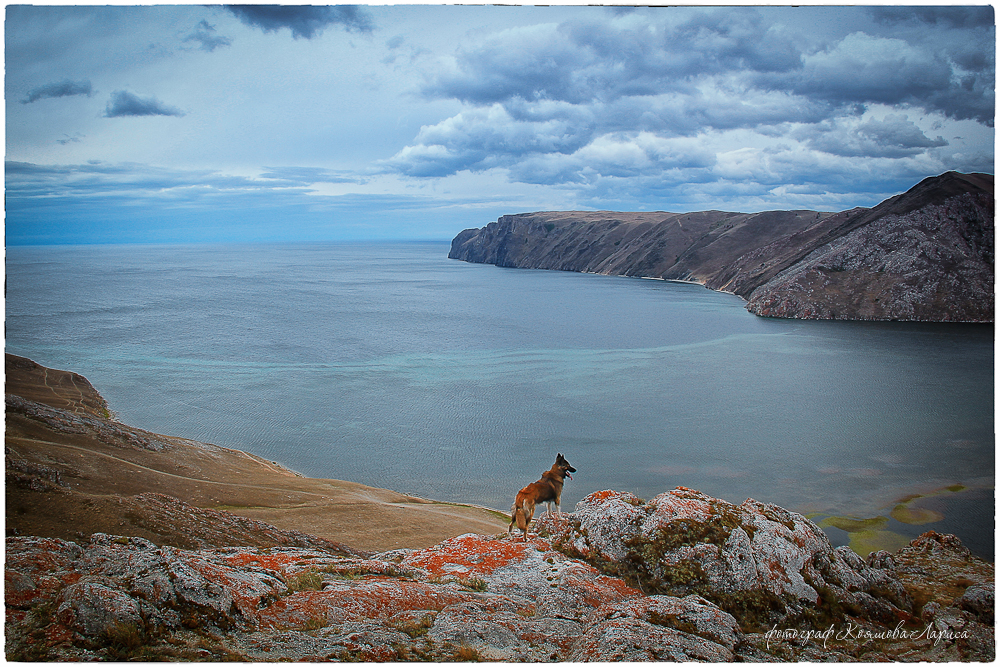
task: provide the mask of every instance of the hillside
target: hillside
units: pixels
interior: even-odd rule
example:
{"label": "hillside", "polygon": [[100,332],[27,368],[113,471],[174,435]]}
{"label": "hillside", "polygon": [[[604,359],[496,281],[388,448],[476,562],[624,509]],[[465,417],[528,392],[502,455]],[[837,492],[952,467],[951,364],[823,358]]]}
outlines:
{"label": "hillside", "polygon": [[257,545],[329,546],[339,542],[364,551],[430,545],[469,531],[493,532],[506,525],[495,513],[473,507],[432,502],[351,482],[301,477],[277,464],[243,452],[144,431],[116,421],[103,398],[85,378],[75,373],[45,368],[30,360],[6,354],[6,535],[26,534],[85,542],[96,532],[145,538],[157,544],[188,548]]}
{"label": "hillside", "polygon": [[994,208],[992,175],[947,173],[926,180],[871,209],[858,208],[836,213],[809,211],[771,211],[753,214],[710,211],[693,213],[539,212],[504,216],[482,228],[463,230],[453,241],[449,258],[507,267],[561,270],[625,276],[691,281],[744,297],[751,312],[761,316],[809,319],[840,319],[992,322],[994,318]]}

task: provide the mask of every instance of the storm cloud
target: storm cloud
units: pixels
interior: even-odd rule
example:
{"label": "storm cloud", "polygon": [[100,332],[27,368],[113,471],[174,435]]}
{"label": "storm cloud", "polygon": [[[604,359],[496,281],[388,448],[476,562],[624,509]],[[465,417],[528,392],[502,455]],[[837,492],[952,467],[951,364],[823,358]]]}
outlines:
{"label": "storm cloud", "polygon": [[373,29],[371,19],[365,11],[356,6],[345,5],[335,6],[291,5],[227,5],[226,8],[246,24],[260,29],[266,32],[275,32],[283,28],[288,28],[294,38],[312,39],[330,25],[338,25],[349,31],[369,32]]}
{"label": "storm cloud", "polygon": [[[510,177],[528,183],[566,184],[651,175],[667,178],[679,169],[694,181],[705,177],[705,168],[737,178],[782,179],[807,162],[800,149],[847,157],[899,159],[936,155],[949,141],[927,135],[909,118],[930,116],[975,121],[991,128],[995,111],[992,8],[938,8],[922,11],[875,10],[865,28],[810,40],[794,25],[752,8],[724,8],[702,11],[619,12],[614,21],[545,23],[507,29],[459,47],[454,58],[429,74],[420,91],[429,99],[456,99],[467,107],[457,115],[421,129],[413,142],[384,163],[389,168],[416,177],[440,177],[463,170],[509,169]],[[697,158],[680,160],[672,146],[682,138],[698,138]],[[787,10],[786,17],[809,17],[809,10]],[[733,165],[747,165],[750,154],[755,167],[748,172]]]}

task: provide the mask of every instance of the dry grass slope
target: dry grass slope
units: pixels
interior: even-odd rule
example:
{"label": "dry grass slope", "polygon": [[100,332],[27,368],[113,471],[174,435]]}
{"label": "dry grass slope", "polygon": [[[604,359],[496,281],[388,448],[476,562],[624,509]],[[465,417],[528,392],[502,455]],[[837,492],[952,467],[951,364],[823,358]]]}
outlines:
{"label": "dry grass slope", "polygon": [[345,481],[301,477],[277,464],[243,452],[143,431],[117,422],[97,390],[79,374],[45,368],[30,360],[6,354],[6,534],[27,534],[86,542],[94,532],[141,537],[158,544],[190,548],[211,546],[312,544],[309,539],[342,544],[365,551],[426,547],[465,532],[495,533],[506,526],[496,514],[474,507],[433,502]]}

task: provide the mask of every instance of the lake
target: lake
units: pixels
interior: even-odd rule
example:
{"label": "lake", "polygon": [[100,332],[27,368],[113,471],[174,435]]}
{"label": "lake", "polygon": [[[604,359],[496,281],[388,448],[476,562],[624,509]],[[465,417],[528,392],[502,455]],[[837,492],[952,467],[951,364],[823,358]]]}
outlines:
{"label": "lake", "polygon": [[[746,312],[742,299],[689,284],[470,264],[447,259],[448,243],[7,247],[6,350],[51,367],[77,371],[90,379],[122,421],[144,429],[250,451],[309,476],[350,480],[435,499],[508,509],[516,491],[548,468],[559,451],[579,470],[563,492],[564,511],[592,491],[612,488],[648,498],[680,484],[739,504],[748,496],[807,514],[824,525],[834,542],[893,546],[929,529],[957,533],[973,551],[992,559],[994,544],[994,325],[833,322],[762,319]],[[850,519],[869,519],[864,529],[843,530]]]}

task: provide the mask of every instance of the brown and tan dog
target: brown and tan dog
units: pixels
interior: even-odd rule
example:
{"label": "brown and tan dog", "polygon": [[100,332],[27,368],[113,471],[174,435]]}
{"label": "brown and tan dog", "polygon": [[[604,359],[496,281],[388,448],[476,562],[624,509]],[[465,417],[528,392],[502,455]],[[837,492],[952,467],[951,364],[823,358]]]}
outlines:
{"label": "brown and tan dog", "polygon": [[520,490],[511,509],[511,522],[508,528],[509,534],[515,524],[523,531],[525,541],[527,541],[528,526],[532,520],[536,504],[548,503],[548,512],[552,514],[552,503],[556,505],[557,513],[561,514],[561,506],[560,499],[565,477],[572,479],[571,473],[577,470],[558,452],[555,462],[551,468],[543,473],[541,479],[528,485]]}

